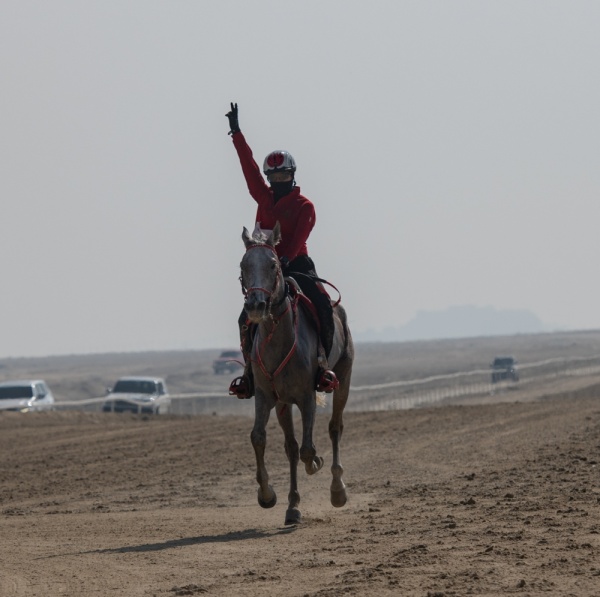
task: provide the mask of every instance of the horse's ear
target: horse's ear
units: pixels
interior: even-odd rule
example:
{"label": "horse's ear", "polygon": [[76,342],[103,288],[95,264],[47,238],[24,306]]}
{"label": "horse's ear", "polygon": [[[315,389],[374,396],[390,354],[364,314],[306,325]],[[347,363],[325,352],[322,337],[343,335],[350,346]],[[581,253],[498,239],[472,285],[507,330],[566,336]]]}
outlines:
{"label": "horse's ear", "polygon": [[281,234],[280,223],[281,222],[277,221],[270,235],[268,241],[267,239],[268,244],[274,247],[275,246],[281,241]]}
{"label": "horse's ear", "polygon": [[246,247],[247,249],[251,243],[252,245],[252,238],[247,228],[243,227],[242,239]]}

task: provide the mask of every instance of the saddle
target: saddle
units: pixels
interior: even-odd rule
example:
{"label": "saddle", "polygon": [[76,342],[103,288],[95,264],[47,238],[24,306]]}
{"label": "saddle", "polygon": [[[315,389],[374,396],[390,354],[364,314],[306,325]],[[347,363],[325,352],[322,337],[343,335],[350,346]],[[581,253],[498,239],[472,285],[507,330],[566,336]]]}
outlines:
{"label": "saddle", "polygon": [[317,309],[315,305],[303,291],[298,282],[293,276],[286,276],[284,279],[287,285],[287,291],[290,296],[298,298],[298,304],[302,306],[311,317],[319,333],[321,332],[321,323]]}

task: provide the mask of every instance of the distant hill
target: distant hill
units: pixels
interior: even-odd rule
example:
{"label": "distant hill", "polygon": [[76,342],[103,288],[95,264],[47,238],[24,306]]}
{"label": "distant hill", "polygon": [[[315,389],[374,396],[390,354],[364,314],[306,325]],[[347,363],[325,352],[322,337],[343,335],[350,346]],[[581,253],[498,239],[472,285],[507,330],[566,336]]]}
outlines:
{"label": "distant hill", "polygon": [[404,341],[506,335],[538,333],[557,330],[546,325],[535,315],[527,310],[498,310],[491,306],[481,307],[467,305],[465,306],[454,306],[442,311],[418,311],[414,318],[401,327],[388,327],[381,330],[369,330],[352,334],[356,341],[367,342],[376,341],[391,342]]}

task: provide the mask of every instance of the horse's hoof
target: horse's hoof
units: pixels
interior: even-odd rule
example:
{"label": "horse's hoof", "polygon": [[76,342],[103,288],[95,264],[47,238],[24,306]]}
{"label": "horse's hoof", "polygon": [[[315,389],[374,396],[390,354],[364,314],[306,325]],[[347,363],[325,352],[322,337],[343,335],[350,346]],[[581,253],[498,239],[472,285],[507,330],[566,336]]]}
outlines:
{"label": "horse's hoof", "polygon": [[343,507],[347,502],[347,497],[345,485],[342,483],[340,487],[334,489],[332,485],[330,494],[331,496],[331,504],[335,507]]}
{"label": "horse's hoof", "polygon": [[301,517],[301,512],[296,508],[287,508],[285,520],[285,525],[293,525],[298,524],[302,522]]}
{"label": "horse's hoof", "polygon": [[263,499],[260,494],[260,489],[258,492],[258,502],[261,507],[265,509],[271,508],[275,506],[277,502],[277,497],[274,491],[270,485],[269,488],[270,492],[271,490],[272,496],[270,499],[266,500]]}
{"label": "horse's hoof", "polygon": [[306,465],[306,470],[307,474],[311,475],[315,474],[321,470],[324,464],[324,459],[320,456],[315,456],[311,463]]}

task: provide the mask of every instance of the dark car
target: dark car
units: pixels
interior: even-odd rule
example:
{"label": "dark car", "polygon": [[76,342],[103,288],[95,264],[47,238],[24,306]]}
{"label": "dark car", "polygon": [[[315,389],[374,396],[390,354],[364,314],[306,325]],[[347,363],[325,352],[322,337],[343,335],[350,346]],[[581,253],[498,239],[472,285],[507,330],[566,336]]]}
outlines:
{"label": "dark car", "polygon": [[244,359],[240,350],[227,350],[222,352],[218,358],[213,361],[213,369],[215,374],[219,374],[228,372],[233,373],[243,367]]}
{"label": "dark car", "polygon": [[519,380],[519,377],[516,365],[517,361],[512,357],[496,357],[490,366],[492,369],[491,380],[493,384],[503,380],[508,380],[516,382]]}

